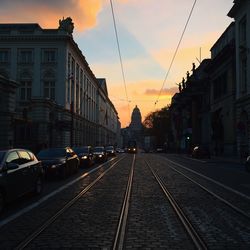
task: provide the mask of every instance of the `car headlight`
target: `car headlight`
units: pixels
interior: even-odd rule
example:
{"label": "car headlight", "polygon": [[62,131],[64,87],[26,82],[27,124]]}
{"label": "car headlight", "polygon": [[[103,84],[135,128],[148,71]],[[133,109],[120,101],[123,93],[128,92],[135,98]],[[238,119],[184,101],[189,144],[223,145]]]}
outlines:
{"label": "car headlight", "polygon": [[56,165],[51,165],[51,168],[54,169],[58,166]]}
{"label": "car headlight", "polygon": [[104,156],[102,155],[101,153],[99,156],[100,158]]}
{"label": "car headlight", "polygon": [[81,157],[84,159],[85,159],[89,158],[86,156]]}

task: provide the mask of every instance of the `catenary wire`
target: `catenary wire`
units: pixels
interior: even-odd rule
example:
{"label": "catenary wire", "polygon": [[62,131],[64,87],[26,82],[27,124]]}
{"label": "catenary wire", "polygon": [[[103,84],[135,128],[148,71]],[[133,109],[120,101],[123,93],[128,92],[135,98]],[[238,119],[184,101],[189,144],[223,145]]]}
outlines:
{"label": "catenary wire", "polygon": [[126,83],[124,70],[122,58],[121,53],[119,42],[117,29],[115,17],[113,5],[112,0],[110,0],[110,4],[112,13],[113,22],[115,33],[117,45],[119,56],[120,63],[121,67],[122,74],[124,87],[126,96],[126,98],[128,105],[129,113],[130,115],[130,106],[129,104],[130,102],[128,98]]}
{"label": "catenary wire", "polygon": [[193,12],[194,8],[196,4],[197,0],[195,0],[193,4],[187,20],[185,24],[184,28],[178,43],[173,56],[169,67],[165,77],[161,88],[158,95],[157,99],[154,104],[154,109],[155,107],[158,102],[161,95],[162,91],[164,87],[170,71],[172,67],[174,61],[180,46],[182,40],[188,24]]}

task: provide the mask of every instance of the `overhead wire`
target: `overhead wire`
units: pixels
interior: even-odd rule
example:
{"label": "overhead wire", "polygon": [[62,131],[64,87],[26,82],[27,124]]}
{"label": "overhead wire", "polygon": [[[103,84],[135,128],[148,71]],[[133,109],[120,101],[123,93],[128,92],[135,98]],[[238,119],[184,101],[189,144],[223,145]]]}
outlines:
{"label": "overhead wire", "polygon": [[154,104],[154,109],[155,107],[158,102],[164,87],[170,71],[172,67],[174,61],[178,51],[184,35],[188,24],[193,12],[194,8],[196,4],[197,0],[195,0],[189,13],[189,14],[188,18],[186,22],[180,38],[176,48],[173,56],[169,67],[164,79],[163,83],[158,95],[157,99]]}
{"label": "overhead wire", "polygon": [[129,113],[130,115],[130,106],[129,104],[130,102],[128,98],[127,89],[126,83],[124,70],[122,58],[121,53],[120,46],[119,42],[117,29],[115,16],[114,11],[113,3],[112,0],[110,0],[110,3],[112,15],[114,28],[115,32],[116,40],[118,51],[120,63],[122,73],[124,89],[125,89],[126,99],[126,100],[128,104]]}

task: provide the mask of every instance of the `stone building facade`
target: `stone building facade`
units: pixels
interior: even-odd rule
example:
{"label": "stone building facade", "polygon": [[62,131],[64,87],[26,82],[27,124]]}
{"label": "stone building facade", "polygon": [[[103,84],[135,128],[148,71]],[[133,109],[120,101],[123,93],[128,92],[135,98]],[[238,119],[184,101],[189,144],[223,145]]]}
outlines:
{"label": "stone building facade", "polygon": [[210,102],[211,132],[211,150],[216,155],[236,155],[236,135],[235,106],[236,83],[235,68],[236,63],[235,58],[235,23],[232,22],[211,48],[211,61],[207,68],[207,70],[210,80]]}
{"label": "stone building facade", "polygon": [[[201,121],[204,125],[204,130],[199,136],[199,130],[192,126],[192,143],[195,143],[194,134],[195,132],[198,136],[200,144],[208,146],[212,154],[216,155],[233,156],[237,156],[245,160],[248,154],[249,156],[250,144],[250,53],[250,0],[233,0],[233,6],[227,16],[234,18],[234,22],[231,23],[211,48],[211,59],[205,70],[209,80],[206,86],[207,90],[202,92],[202,102],[199,104],[204,107],[203,117]],[[181,148],[180,136],[183,135],[183,110],[178,113],[178,107],[188,107],[188,99],[182,93],[178,93],[173,96],[171,105],[172,117],[172,125],[173,133],[179,143],[176,147],[177,149]],[[205,101],[207,105],[201,104]],[[194,109],[191,115],[194,116]]]}
{"label": "stone building facade", "polygon": [[242,157],[249,155],[250,147],[250,28],[250,0],[234,0],[234,4],[230,11],[229,10],[228,16],[234,18],[235,22],[235,28],[236,66],[235,70],[236,74],[236,121],[237,143],[237,148],[238,154]]}
{"label": "stone building facade", "polygon": [[59,21],[59,27],[55,29],[43,29],[37,24],[0,24],[0,72],[5,78],[15,80],[19,85],[16,92],[16,101],[15,116],[13,117],[14,129],[13,145],[18,146],[27,147],[36,150],[35,147],[46,146],[72,146],[106,144],[115,144],[117,131],[119,132],[119,118],[117,112],[108,95],[105,78],[99,81],[95,76],[78,46],[73,39],[73,31],[74,25],[70,17]]}

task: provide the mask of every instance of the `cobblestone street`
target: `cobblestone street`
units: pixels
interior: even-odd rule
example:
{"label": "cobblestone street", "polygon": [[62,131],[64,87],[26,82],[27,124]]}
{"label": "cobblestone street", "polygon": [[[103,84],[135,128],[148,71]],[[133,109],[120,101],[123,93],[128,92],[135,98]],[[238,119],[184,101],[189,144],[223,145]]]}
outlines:
{"label": "cobblestone street", "polygon": [[[193,171],[188,171],[188,165],[184,165],[185,158],[176,161],[173,156],[161,154],[137,154],[121,155],[114,160],[99,166],[74,183],[44,202],[0,227],[0,235],[1,249],[114,249],[114,244],[117,233],[118,248],[127,249],[221,249],[250,249],[250,217],[247,213],[250,209],[250,203],[248,195],[244,197],[232,192],[231,197],[229,191],[217,186],[214,182],[202,178]],[[174,209],[172,203],[165,194],[164,187],[168,190],[176,201],[192,226],[192,230],[182,220],[177,214],[181,213]],[[127,217],[121,215],[128,181],[132,177],[131,190],[127,204]],[[189,160],[189,165],[195,167],[203,164]],[[163,187],[160,186],[153,172],[162,179]],[[218,199],[216,195],[222,197],[232,205],[230,206]],[[188,232],[193,230],[198,236],[199,240],[193,240],[192,233]],[[121,233],[117,232],[121,221]],[[211,193],[206,192],[205,187],[211,191]],[[239,209],[235,211],[234,206]],[[198,247],[199,243],[203,247]]]}

